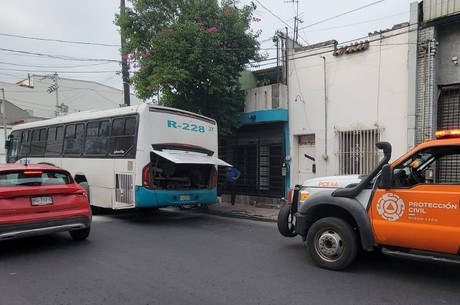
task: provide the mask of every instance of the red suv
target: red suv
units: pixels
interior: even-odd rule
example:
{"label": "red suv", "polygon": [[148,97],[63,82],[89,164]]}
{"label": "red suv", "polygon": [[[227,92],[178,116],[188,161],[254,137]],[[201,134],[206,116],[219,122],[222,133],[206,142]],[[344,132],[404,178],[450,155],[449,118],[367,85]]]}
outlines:
{"label": "red suv", "polygon": [[69,172],[56,166],[45,164],[0,164],[0,240],[4,240],[65,231],[69,231],[73,240],[84,240],[89,236],[92,217],[89,203],[86,192],[75,182]]}

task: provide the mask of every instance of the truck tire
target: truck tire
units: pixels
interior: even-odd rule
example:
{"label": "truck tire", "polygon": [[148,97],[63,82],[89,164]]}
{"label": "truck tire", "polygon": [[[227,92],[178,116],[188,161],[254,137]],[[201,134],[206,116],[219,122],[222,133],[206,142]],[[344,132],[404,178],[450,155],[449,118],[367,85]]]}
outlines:
{"label": "truck tire", "polygon": [[331,217],[326,217],[318,220],[311,226],[307,234],[305,244],[310,255],[313,260],[319,267],[330,270],[341,270],[347,267],[353,262],[357,255],[358,249],[358,244],[357,237],[352,227],[345,221],[339,218]]}
{"label": "truck tire", "polygon": [[277,223],[278,229],[281,234],[283,236],[292,238],[298,235],[295,231],[295,217],[291,215],[291,206],[289,205],[286,205],[282,206],[278,214]]}

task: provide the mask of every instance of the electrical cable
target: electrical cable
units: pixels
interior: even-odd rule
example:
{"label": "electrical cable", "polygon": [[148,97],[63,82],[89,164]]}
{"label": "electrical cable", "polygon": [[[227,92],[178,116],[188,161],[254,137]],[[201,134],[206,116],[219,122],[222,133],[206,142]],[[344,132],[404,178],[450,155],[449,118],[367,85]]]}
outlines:
{"label": "electrical cable", "polygon": [[17,38],[34,40],[45,41],[54,42],[67,43],[74,44],[91,45],[98,46],[111,47],[115,47],[119,48],[122,46],[118,45],[101,43],[86,42],[80,41],[73,41],[56,39],[44,38],[35,37],[18,35],[13,34],[1,33],[0,32],[0,36],[10,37]]}

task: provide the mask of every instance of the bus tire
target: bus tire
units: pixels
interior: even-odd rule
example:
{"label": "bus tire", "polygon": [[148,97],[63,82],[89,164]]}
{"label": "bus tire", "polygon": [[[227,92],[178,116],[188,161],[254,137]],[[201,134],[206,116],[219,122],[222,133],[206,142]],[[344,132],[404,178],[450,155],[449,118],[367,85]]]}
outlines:
{"label": "bus tire", "polygon": [[278,214],[277,222],[278,230],[281,234],[282,235],[286,237],[294,237],[298,235],[295,231],[295,216],[291,215],[291,206],[289,205],[285,205],[283,206],[282,206]]}
{"label": "bus tire", "polygon": [[326,217],[318,220],[311,226],[308,232],[305,244],[312,260],[320,267],[325,269],[338,271],[347,267],[353,262],[357,255],[358,249],[358,242],[357,237],[352,227],[345,220],[334,217]]}

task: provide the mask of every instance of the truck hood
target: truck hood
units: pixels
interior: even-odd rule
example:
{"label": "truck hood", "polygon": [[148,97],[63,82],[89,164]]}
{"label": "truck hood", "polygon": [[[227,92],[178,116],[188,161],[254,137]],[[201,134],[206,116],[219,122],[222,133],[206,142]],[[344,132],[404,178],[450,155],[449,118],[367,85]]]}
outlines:
{"label": "truck hood", "polygon": [[336,176],[331,176],[321,177],[305,180],[302,185],[304,187],[332,188],[342,188],[346,187],[351,184],[359,183],[366,175],[340,175]]}

